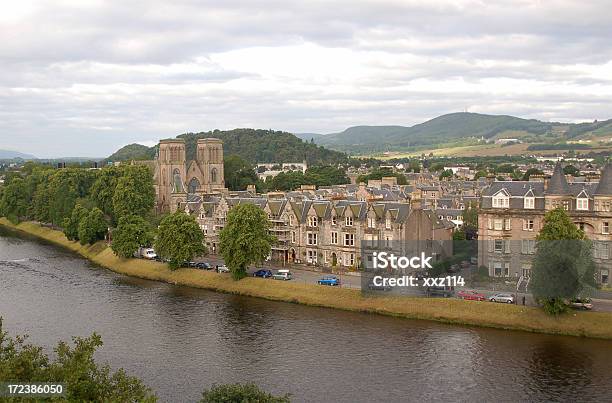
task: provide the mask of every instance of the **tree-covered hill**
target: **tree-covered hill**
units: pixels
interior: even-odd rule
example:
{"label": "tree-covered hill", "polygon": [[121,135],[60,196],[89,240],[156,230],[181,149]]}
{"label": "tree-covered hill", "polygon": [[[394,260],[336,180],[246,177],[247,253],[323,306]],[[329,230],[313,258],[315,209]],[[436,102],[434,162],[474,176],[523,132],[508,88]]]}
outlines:
{"label": "tree-covered hill", "polygon": [[[344,153],[330,150],[318,145],[309,142],[303,141],[292,134],[287,132],[256,129],[236,129],[227,131],[216,130],[207,132],[193,133],[186,133],[176,137],[185,139],[186,143],[187,159],[194,159],[197,139],[214,137],[223,140],[224,155],[237,155],[251,163],[268,162],[301,162],[305,160],[309,165],[332,165],[347,162],[348,158]],[[137,144],[132,144],[121,148],[107,159],[113,161],[153,159],[156,151],[156,147],[148,147]]]}

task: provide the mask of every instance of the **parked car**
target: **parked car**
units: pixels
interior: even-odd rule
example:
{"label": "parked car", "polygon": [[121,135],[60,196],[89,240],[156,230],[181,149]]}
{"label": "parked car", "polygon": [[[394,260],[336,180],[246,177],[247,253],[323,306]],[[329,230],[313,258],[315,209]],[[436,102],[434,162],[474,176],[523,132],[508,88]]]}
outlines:
{"label": "parked car", "polygon": [[192,268],[196,268],[197,266],[197,262],[191,261],[185,263],[185,266]]}
{"label": "parked car", "polygon": [[487,298],[484,294],[471,290],[462,290],[457,293],[457,297],[464,300],[470,300],[483,301]]}
{"label": "parked car", "polygon": [[271,270],[265,269],[261,269],[259,270],[258,270],[253,273],[253,277],[269,278],[272,277],[273,274]]}
{"label": "parked car", "polygon": [[216,271],[219,273],[229,273],[230,271],[228,267],[224,264],[216,267]]}
{"label": "parked car", "polygon": [[432,297],[433,296],[441,296],[446,298],[452,296],[454,293],[454,287],[450,286],[429,286],[426,291],[428,296]]}
{"label": "parked car", "polygon": [[283,269],[279,270],[273,274],[272,278],[278,280],[291,280],[292,278],[292,274],[289,270]]}
{"label": "parked car", "polygon": [[590,298],[577,298],[570,301],[570,307],[575,309],[590,310],[593,308],[592,302]]}
{"label": "parked car", "polygon": [[326,276],[316,281],[319,285],[338,286],[341,284],[340,279],[335,276]]}
{"label": "parked car", "polygon": [[367,285],[367,288],[372,291],[391,291],[392,287],[388,285],[375,285],[373,279],[370,279]]}
{"label": "parked car", "polygon": [[206,270],[211,270],[212,268],[212,267],[209,263],[205,262],[198,262],[195,264],[195,268]]}
{"label": "parked car", "polygon": [[493,295],[492,295],[487,299],[491,302],[495,302],[506,303],[514,304],[515,302],[515,297],[513,294],[507,293],[498,293]]}
{"label": "parked car", "polygon": [[152,260],[157,258],[157,255],[153,248],[146,248],[148,249],[143,249],[142,253],[142,257],[146,259],[150,259]]}

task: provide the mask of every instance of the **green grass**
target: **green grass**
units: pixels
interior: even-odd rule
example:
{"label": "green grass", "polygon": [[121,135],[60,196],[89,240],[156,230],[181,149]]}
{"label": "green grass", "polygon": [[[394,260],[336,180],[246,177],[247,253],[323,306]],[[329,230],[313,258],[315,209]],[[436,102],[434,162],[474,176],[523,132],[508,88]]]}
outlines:
{"label": "green grass", "polygon": [[596,312],[576,312],[557,318],[548,316],[536,308],[512,305],[474,302],[455,299],[417,298],[390,296],[364,296],[359,290],[336,288],[290,282],[274,281],[248,277],[239,281],[232,280],[230,276],[187,268],[172,271],[163,263],[138,259],[120,259],[102,242],[89,246],[83,246],[76,242],[67,241],[63,233],[28,222],[14,225],[2,217],[0,224],[34,235],[70,249],[98,264],[111,270],[129,276],[228,293],[329,308],[388,315],[405,318],[431,320],[448,323],[553,334],[612,339],[612,313]]}

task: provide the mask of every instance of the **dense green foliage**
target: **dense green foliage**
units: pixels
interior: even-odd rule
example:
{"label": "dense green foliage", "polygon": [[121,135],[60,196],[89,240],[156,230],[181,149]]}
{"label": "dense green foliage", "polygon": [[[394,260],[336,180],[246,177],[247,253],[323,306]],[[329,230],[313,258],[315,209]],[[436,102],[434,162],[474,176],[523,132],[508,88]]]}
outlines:
{"label": "dense green foliage", "polygon": [[182,266],[185,262],[190,260],[205,253],[206,249],[204,245],[204,236],[199,226],[194,217],[181,211],[176,211],[174,214],[170,214],[163,218],[160,224],[157,237],[154,243],[154,247],[157,255],[169,261],[169,265],[171,269],[176,269]]}
{"label": "dense green foliage", "polygon": [[82,220],[86,217],[88,213],[86,209],[82,207],[80,203],[77,203],[72,211],[71,216],[64,219],[63,223],[63,227],[64,233],[68,239],[73,241],[79,239],[79,225]]}
{"label": "dense green foliage", "polygon": [[128,215],[120,218],[117,226],[112,235],[112,241],[111,248],[116,255],[126,258],[131,257],[137,252],[140,247],[150,246],[154,239],[153,234],[148,224],[142,217],[135,215]]}
{"label": "dense green foliage", "polygon": [[251,164],[244,159],[237,155],[229,155],[224,158],[224,166],[225,184],[229,189],[234,191],[246,189],[247,185],[252,184],[256,184],[258,179],[254,169],[254,165]]}
{"label": "dense green foliage", "polygon": [[25,181],[21,178],[15,178],[3,187],[2,197],[0,200],[0,215],[5,216],[13,222],[16,223],[27,214],[28,204],[28,194],[25,185]]}
{"label": "dense green foliage", "polygon": [[113,373],[109,365],[98,365],[94,359],[94,352],[103,345],[100,336],[95,333],[85,338],[73,337],[73,346],[61,341],[54,349],[55,357],[52,361],[44,352],[42,347],[27,343],[27,336],[10,337],[3,329],[2,321],[0,317],[0,381],[27,382],[49,382],[65,384],[66,401],[73,402],[113,401],[120,402],[156,402],[156,396],[137,378],[128,375],[121,369]]}
{"label": "dense green foliage", "polygon": [[595,286],[594,276],[595,272],[595,266],[592,255],[590,242],[586,238],[584,232],[577,227],[562,208],[557,208],[546,213],[543,226],[537,238],[537,249],[533,263],[532,274],[529,287],[533,295],[543,306],[547,313],[558,314],[564,311],[563,306],[567,300],[588,294]]}
{"label": "dense green foliage", "polygon": [[123,216],[130,215],[144,215],[151,211],[155,202],[155,193],[153,185],[152,175],[148,167],[139,165],[125,167],[122,176],[118,178],[112,200],[113,204],[113,211],[114,215],[117,219]]}
{"label": "dense green foliage", "polygon": [[269,220],[264,211],[251,203],[245,203],[232,208],[227,215],[227,223],[220,233],[220,252],[232,274],[233,278],[237,280],[246,276],[246,271],[249,265],[263,262],[266,257],[270,254],[272,244],[274,237],[269,234]]}
{"label": "dense green foliage", "polygon": [[108,229],[108,223],[105,218],[103,212],[97,207],[91,210],[85,215],[81,219],[78,226],[78,238],[81,244],[92,244],[100,240],[104,239]]}
{"label": "dense green foliage", "polygon": [[199,403],[290,403],[289,395],[279,396],[274,396],[260,389],[254,384],[250,383],[244,384],[237,384],[219,385],[214,385],[211,389],[203,391],[203,396]]}
{"label": "dense green foliage", "polygon": [[273,178],[267,179],[265,183],[261,184],[264,189],[270,191],[283,191],[294,190],[303,185],[330,186],[350,183],[350,180],[343,169],[330,166],[320,166],[307,169],[305,173],[298,171],[281,172]]}
{"label": "dense green foliage", "polygon": [[149,160],[154,158],[155,152],[155,148],[139,144],[132,144],[125,146],[120,149],[107,158],[107,161],[113,161],[111,162],[120,161],[143,160]]}
{"label": "dense green foliage", "polygon": [[358,184],[363,182],[367,184],[368,180],[379,180],[385,177],[397,177],[397,185],[403,185],[407,184],[406,176],[401,173],[394,173],[391,169],[387,168],[380,168],[372,170],[372,172],[366,175],[360,175],[357,179]]}

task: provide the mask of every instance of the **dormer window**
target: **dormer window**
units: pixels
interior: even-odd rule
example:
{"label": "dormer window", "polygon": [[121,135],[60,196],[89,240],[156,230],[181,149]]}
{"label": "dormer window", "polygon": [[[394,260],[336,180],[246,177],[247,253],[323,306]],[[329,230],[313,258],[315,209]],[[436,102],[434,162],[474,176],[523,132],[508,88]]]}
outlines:
{"label": "dormer window", "polygon": [[388,216],[386,219],[385,225],[386,229],[391,229],[391,220]]}
{"label": "dormer window", "polygon": [[376,226],[376,218],[374,217],[369,217],[368,220],[368,227],[371,228],[375,228]]}
{"label": "dormer window", "polygon": [[353,226],[353,217],[349,216],[348,216],[346,217],[345,218],[345,225],[348,226]]}
{"label": "dormer window", "polygon": [[578,198],[577,201],[576,205],[576,209],[579,210],[583,211],[588,210],[588,198]]}
{"label": "dormer window", "polygon": [[312,227],[317,227],[318,225],[318,220],[316,216],[309,216],[308,219],[308,225]]}
{"label": "dormer window", "polygon": [[495,208],[509,208],[509,197],[503,193],[501,192],[492,197],[492,207]]}
{"label": "dormer window", "polygon": [[332,215],[331,220],[332,225],[337,225],[337,217],[335,216],[333,216]]}
{"label": "dormer window", "polygon": [[525,197],[524,200],[524,209],[534,209],[535,207],[535,197]]}

